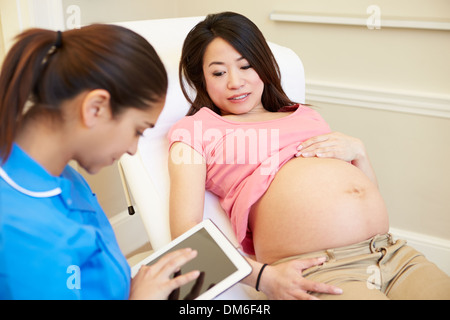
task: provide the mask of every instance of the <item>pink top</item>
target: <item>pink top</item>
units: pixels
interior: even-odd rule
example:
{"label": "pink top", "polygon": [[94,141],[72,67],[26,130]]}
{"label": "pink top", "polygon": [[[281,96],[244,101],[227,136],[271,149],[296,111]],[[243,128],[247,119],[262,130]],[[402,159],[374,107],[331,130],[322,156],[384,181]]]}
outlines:
{"label": "pink top", "polygon": [[[171,129],[168,135],[170,146],[175,142],[185,142],[203,156],[207,165],[206,189],[218,196],[222,207],[229,216],[238,240],[242,245],[244,252],[254,254],[252,234],[248,227],[248,216],[252,205],[265,193],[277,172],[284,164],[295,156],[299,144],[311,137],[331,132],[329,126],[317,112],[301,104],[293,113],[281,118],[259,122],[243,122],[231,121],[217,114],[208,108],[203,108],[194,115],[185,117],[175,124]],[[191,160],[179,158],[180,162]]]}

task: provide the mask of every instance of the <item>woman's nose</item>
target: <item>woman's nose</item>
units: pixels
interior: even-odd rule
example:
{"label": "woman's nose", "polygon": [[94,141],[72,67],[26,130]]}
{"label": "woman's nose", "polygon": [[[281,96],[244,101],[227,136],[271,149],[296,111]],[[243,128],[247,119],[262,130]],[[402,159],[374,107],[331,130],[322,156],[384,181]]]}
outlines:
{"label": "woman's nose", "polygon": [[229,72],[228,83],[228,88],[231,89],[238,89],[242,87],[244,85],[245,81],[238,72]]}
{"label": "woman's nose", "polygon": [[138,146],[139,139],[134,139],[134,140],[132,144],[127,151],[128,154],[132,156],[132,155],[136,154]]}

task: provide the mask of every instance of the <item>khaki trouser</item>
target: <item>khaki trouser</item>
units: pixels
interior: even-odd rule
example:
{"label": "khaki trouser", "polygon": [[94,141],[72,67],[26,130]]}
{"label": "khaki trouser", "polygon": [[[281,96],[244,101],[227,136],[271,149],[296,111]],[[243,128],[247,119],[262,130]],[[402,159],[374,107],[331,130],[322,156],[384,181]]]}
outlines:
{"label": "khaki trouser", "polygon": [[307,279],[318,282],[335,285],[344,291],[343,295],[313,294],[321,299],[442,299],[450,299],[450,277],[429,261],[421,253],[406,245],[406,241],[402,240],[393,241],[391,235],[386,235],[379,235],[358,244],[290,257],[276,262],[275,264],[294,259],[306,259],[318,257],[327,257],[327,261],[322,266],[317,266],[304,270],[303,275]]}

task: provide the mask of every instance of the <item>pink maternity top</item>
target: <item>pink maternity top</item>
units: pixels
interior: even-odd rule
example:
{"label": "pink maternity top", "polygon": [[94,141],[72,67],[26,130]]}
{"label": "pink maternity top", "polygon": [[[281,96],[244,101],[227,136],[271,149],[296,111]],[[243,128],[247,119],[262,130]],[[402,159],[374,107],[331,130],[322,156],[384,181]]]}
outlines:
{"label": "pink maternity top", "polygon": [[[317,112],[306,106],[301,105],[291,114],[281,118],[259,122],[241,122],[231,121],[217,114],[208,108],[203,108],[194,115],[184,117],[171,128],[168,135],[170,146],[175,142],[182,142],[187,144],[203,156],[207,166],[206,189],[217,195],[223,208],[228,215],[230,219],[238,240],[241,244],[244,251],[249,254],[254,254],[252,234],[248,227],[248,218],[251,207],[266,192],[277,172],[284,164],[295,156],[299,144],[311,137],[331,132],[329,126]],[[179,162],[188,162],[192,159],[184,159],[180,157]]]}

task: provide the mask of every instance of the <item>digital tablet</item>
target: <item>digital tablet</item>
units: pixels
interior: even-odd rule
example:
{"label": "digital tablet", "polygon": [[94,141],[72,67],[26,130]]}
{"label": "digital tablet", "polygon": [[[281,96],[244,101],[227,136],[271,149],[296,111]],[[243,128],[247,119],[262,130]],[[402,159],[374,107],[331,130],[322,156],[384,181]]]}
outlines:
{"label": "digital tablet", "polygon": [[175,298],[180,300],[187,299],[193,299],[204,300],[213,299],[250,274],[252,269],[246,260],[212,221],[208,219],[206,219],[162,248],[158,250],[134,266],[132,270],[133,278],[142,265],[151,265],[155,263],[165,254],[179,249],[190,248],[198,252],[197,257],[185,264],[180,270],[181,274],[185,274],[191,271],[197,270],[202,273],[197,279],[181,287],[179,291],[172,293],[171,298]]}

